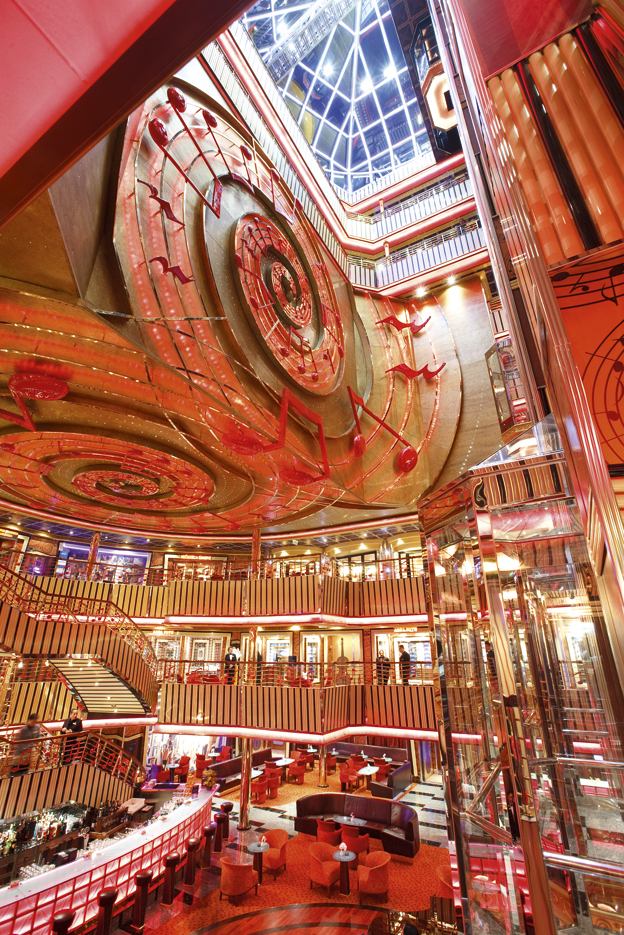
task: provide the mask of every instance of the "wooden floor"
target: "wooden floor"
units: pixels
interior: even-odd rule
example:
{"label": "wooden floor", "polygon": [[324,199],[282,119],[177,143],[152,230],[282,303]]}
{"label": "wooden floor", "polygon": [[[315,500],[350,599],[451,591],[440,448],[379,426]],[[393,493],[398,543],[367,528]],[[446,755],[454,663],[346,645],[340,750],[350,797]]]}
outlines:
{"label": "wooden floor", "polygon": [[359,935],[367,932],[369,925],[380,915],[380,911],[370,908],[361,908],[351,905],[340,906],[335,903],[298,905],[252,911],[204,927],[188,935],[202,935],[209,932],[218,935],[255,935],[260,932],[269,935],[286,932],[290,935]]}

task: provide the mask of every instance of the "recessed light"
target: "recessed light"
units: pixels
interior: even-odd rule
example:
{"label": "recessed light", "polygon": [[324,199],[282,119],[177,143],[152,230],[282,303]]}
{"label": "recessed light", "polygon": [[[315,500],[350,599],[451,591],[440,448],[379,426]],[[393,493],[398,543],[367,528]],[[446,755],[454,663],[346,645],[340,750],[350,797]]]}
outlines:
{"label": "recessed light", "polygon": [[451,276],[447,278],[447,284],[450,285],[454,285],[456,281],[456,277],[455,276]]}

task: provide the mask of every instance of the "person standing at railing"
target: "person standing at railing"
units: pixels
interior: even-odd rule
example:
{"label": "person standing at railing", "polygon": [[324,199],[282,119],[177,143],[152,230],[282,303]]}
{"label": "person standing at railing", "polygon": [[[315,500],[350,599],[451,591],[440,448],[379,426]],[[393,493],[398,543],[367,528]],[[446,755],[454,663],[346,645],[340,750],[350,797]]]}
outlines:
{"label": "person standing at railing", "polygon": [[[73,708],[70,713],[69,717],[65,720],[61,729],[61,733],[71,735],[83,732],[83,723],[79,716],[78,708]],[[65,741],[63,759],[63,763],[67,764],[78,758],[79,752],[79,740],[68,737]]]}
{"label": "person standing at railing", "polygon": [[376,662],[376,666],[377,680],[379,684],[387,684],[389,679],[390,669],[390,661],[385,655],[383,650],[380,650]]}
{"label": "person standing at railing", "polygon": [[400,652],[399,659],[399,668],[402,684],[409,684],[409,679],[411,664],[411,659],[403,644],[399,644],[398,648]]}
{"label": "person standing at railing", "polygon": [[231,684],[235,682],[236,666],[238,658],[234,652],[231,645],[224,658],[224,672],[226,684]]}
{"label": "person standing at railing", "polygon": [[41,730],[39,726],[39,716],[35,713],[31,713],[28,718],[26,723],[21,729],[18,735],[13,763],[13,771],[19,773],[24,773],[28,772],[29,768],[36,768],[38,754],[34,751],[41,736]]}

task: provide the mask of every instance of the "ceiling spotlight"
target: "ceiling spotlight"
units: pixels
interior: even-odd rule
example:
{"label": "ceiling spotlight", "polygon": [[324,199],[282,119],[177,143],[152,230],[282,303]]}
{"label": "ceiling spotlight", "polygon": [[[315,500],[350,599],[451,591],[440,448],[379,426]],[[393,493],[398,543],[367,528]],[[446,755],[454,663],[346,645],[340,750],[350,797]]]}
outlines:
{"label": "ceiling spotlight", "polygon": [[359,548],[361,549],[365,549],[366,547],[364,543],[360,543]]}
{"label": "ceiling spotlight", "polygon": [[331,63],[328,63],[324,65],[323,70],[323,74],[325,78],[330,78],[333,73],[334,69]]}
{"label": "ceiling spotlight", "polygon": [[454,285],[456,281],[456,277],[455,276],[451,276],[447,278],[447,284],[450,285]]}
{"label": "ceiling spotlight", "polygon": [[341,553],[340,552],[341,550],[339,548],[335,547],[334,550],[335,554]]}
{"label": "ceiling spotlight", "polygon": [[389,65],[384,71],[384,77],[387,79],[391,78],[394,74],[394,69],[392,65]]}
{"label": "ceiling spotlight", "polygon": [[426,291],[425,287],[419,287],[416,291],[416,296],[419,298],[425,297]]}

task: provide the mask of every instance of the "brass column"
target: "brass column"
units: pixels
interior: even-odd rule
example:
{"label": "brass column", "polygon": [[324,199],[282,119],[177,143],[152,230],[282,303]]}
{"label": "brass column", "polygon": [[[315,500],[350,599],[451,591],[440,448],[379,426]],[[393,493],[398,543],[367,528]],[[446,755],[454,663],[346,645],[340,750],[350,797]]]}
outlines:
{"label": "brass column", "polygon": [[318,787],[323,789],[328,788],[326,769],[326,744],[319,744],[319,757],[318,761],[319,769],[319,778]]}
{"label": "brass column", "polygon": [[249,813],[251,789],[252,757],[252,746],[251,739],[247,737],[242,737],[241,742],[242,749],[241,754],[242,761],[241,768],[240,801],[238,830],[249,830],[250,826]]}
{"label": "brass column", "polygon": [[91,580],[94,568],[97,562],[97,556],[100,540],[100,533],[95,531],[91,542],[86,571],[86,579]]}

